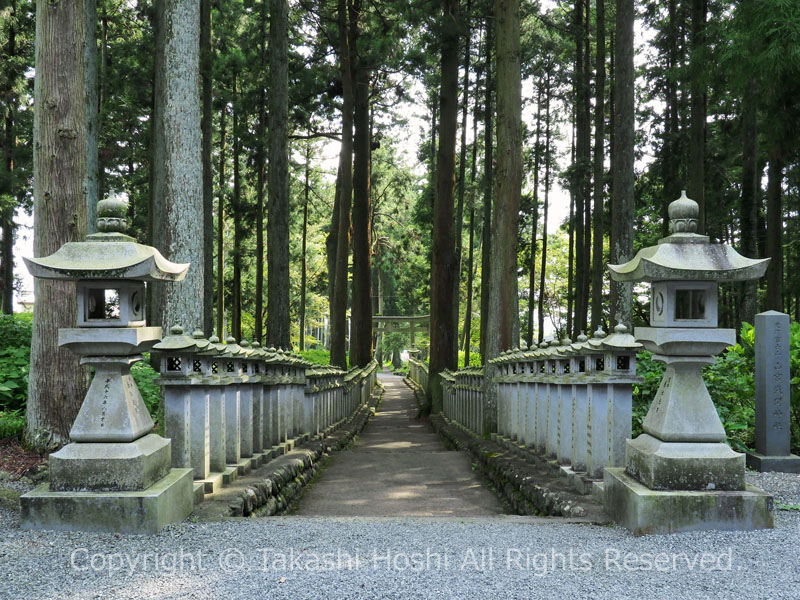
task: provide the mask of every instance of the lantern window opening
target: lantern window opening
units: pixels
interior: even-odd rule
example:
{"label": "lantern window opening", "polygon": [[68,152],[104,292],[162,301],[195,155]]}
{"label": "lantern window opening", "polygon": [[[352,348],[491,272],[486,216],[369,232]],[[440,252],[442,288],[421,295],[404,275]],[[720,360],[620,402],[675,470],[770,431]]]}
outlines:
{"label": "lantern window opening", "polygon": [[171,371],[173,372],[182,370],[182,361],[181,357],[177,356],[171,356],[167,358],[167,371]]}
{"label": "lantern window opening", "polygon": [[697,320],[705,318],[706,290],[702,289],[677,289],[675,299],[675,320]]}
{"label": "lantern window opening", "polygon": [[602,358],[597,358],[595,364],[595,370],[598,371],[604,371],[605,364],[604,363],[604,359]]}
{"label": "lantern window opening", "polygon": [[211,366],[211,370],[212,374],[218,374],[219,368],[218,362],[214,361],[216,362],[212,362]]}
{"label": "lantern window opening", "polygon": [[226,366],[226,368],[227,372],[231,373],[235,371],[234,364],[233,362],[228,362]]}
{"label": "lantern window opening", "polygon": [[113,288],[94,288],[87,291],[88,298],[86,320],[95,320],[120,319],[120,293],[119,289]]}
{"label": "lantern window opening", "polygon": [[579,372],[583,373],[586,372],[586,364],[585,359],[583,359],[579,361]]}
{"label": "lantern window opening", "polygon": [[621,355],[616,357],[616,369],[626,371],[630,369],[630,355]]}
{"label": "lantern window opening", "polygon": [[202,372],[202,364],[200,360],[194,360],[193,363],[193,372]]}

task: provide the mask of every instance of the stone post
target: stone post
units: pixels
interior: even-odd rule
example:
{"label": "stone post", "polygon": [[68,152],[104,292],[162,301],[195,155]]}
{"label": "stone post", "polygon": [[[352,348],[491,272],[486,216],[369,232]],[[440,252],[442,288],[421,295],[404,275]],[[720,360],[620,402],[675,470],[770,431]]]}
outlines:
{"label": "stone post", "polygon": [[800,457],[791,454],[791,427],[790,416],[791,412],[790,333],[790,320],[788,315],[774,311],[768,311],[755,316],[755,452],[747,452],[746,462],[748,466],[759,471],[776,471],[800,473]]}

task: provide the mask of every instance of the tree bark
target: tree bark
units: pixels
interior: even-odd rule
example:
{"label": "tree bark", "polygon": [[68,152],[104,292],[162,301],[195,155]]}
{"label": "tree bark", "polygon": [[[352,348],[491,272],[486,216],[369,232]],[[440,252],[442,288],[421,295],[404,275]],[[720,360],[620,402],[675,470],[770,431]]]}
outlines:
{"label": "tree bark", "polygon": [[204,309],[202,329],[208,336],[213,329],[213,286],[214,282],[213,271],[213,241],[214,237],[213,226],[214,215],[213,206],[213,177],[212,156],[213,134],[213,105],[212,101],[213,87],[213,68],[211,0],[200,0],[200,72],[202,83],[202,174],[203,231]]}
{"label": "tree bark", "polygon": [[[458,179],[457,180],[457,202],[454,232],[456,269],[454,280],[453,302],[454,320],[457,332],[459,320],[463,245],[462,241],[463,235],[464,207],[466,187],[467,139],[467,119],[468,111],[471,51],[471,30],[470,26],[471,12],[471,0],[467,0],[466,14],[463,20],[464,26],[464,75],[462,87],[461,126]],[[458,341],[457,335],[452,350],[455,362],[458,363]]]}
{"label": "tree bark", "polygon": [[594,172],[594,186],[592,272],[591,332],[595,331],[601,324],[603,313],[603,285],[604,277],[603,260],[605,179],[604,174],[605,143],[605,0],[596,0],[596,66],[595,121]]}
{"label": "tree bark", "polygon": [[[634,128],[635,124],[634,101],[634,63],[633,59],[635,11],[633,0],[617,0],[614,95],[614,142],[612,204],[612,236],[611,259],[614,264],[622,264],[633,258],[634,179]],[[632,332],[632,284],[612,281],[610,299],[610,327],[622,322]]]}
{"label": "tree bark", "polygon": [[301,352],[305,349],[306,296],[307,272],[307,236],[308,214],[310,187],[310,171],[311,149],[311,142],[307,140],[305,151],[304,180],[304,196],[302,237],[301,246],[301,269],[300,304],[300,319],[299,348]]}
{"label": "tree bark", "polygon": [[492,53],[494,46],[494,3],[489,3],[486,27],[485,66],[486,70],[484,108],[484,182],[483,217],[481,251],[481,270],[480,341],[481,363],[486,364],[487,343],[486,338],[486,317],[489,311],[489,290],[491,270],[491,245],[492,197],[494,190],[493,178],[494,174],[494,126],[493,121],[494,111],[492,95],[494,91],[494,80],[492,66]]}
{"label": "tree bark", "polygon": [[574,266],[575,284],[573,320],[566,334],[568,338],[582,326],[582,318],[587,300],[584,295],[584,281],[588,272],[588,266],[585,259],[584,204],[590,200],[584,196],[587,164],[588,156],[584,155],[589,128],[584,106],[588,91],[584,75],[585,69],[584,64],[588,58],[588,48],[584,51],[584,28],[583,24],[584,10],[584,0],[574,0],[574,30],[576,49],[576,59],[574,71],[575,103],[575,153],[573,181],[574,215]]}
{"label": "tree bark", "polygon": [[350,218],[353,187],[352,173],[353,155],[353,87],[351,67],[351,52],[349,40],[347,4],[346,0],[338,0],[337,19],[340,40],[339,57],[342,82],[342,138],[339,157],[337,192],[339,196],[339,209],[334,296],[334,303],[331,309],[331,341],[330,358],[331,364],[343,369],[347,369],[347,358],[346,354],[348,265],[350,238]]}
{"label": "tree bark", "polygon": [[[745,93],[742,106],[742,129],[743,139],[742,162],[742,193],[740,207],[741,249],[743,255],[749,258],[755,258],[759,255],[757,239],[758,212],[760,189],[758,167],[758,137],[756,104],[758,91],[758,79],[752,78]],[[742,284],[740,315],[742,321],[753,324],[757,310],[758,281],[747,281]]]}
{"label": "tree bark", "polygon": [[271,346],[291,348],[289,302],[289,223],[288,139],[287,135],[288,115],[288,0],[270,0],[270,86],[269,127],[269,195],[267,245],[268,290],[267,297],[267,343]]}
{"label": "tree bark", "polygon": [[533,175],[533,197],[530,250],[528,295],[527,330],[526,342],[529,349],[533,343],[534,303],[537,240],[538,218],[538,205],[539,171],[541,160],[541,112],[543,96],[542,86],[540,85],[537,90],[536,132],[535,137]]}
{"label": "tree bark", "polygon": [[238,74],[234,71],[233,78],[233,125],[232,129],[233,143],[233,196],[231,204],[231,211],[233,215],[234,238],[232,255],[233,265],[233,275],[231,299],[230,335],[238,341],[242,338],[241,322],[242,302],[242,248],[243,234],[241,221],[242,215],[240,161],[241,148],[240,119],[239,113],[240,109],[238,94]]}
{"label": "tree bark", "polygon": [[[36,7],[35,68],[34,96],[35,100],[33,157],[34,181],[34,257],[44,257],[58,250],[64,243],[84,240],[86,233],[87,195],[85,188],[87,172],[87,107],[85,99],[85,62],[84,45],[86,37],[85,2],[76,1],[53,4],[38,2]],[[87,387],[86,370],[80,367],[78,356],[58,346],[58,329],[75,327],[77,310],[76,291],[74,282],[35,279],[34,284],[35,303],[31,349],[25,436],[28,442],[40,449],[68,442],[70,429],[84,398]]]}
{"label": "tree bark", "polygon": [[460,19],[458,0],[442,0],[442,26],[440,74],[441,78],[439,133],[436,174],[436,192],[434,209],[431,275],[431,337],[430,342],[428,408],[436,412],[441,411],[442,393],[440,372],[446,369],[455,369],[457,365],[453,355],[453,347],[457,346],[458,324],[454,317],[453,307],[457,259],[455,251],[454,226],[455,163],[458,110],[458,87]]}
{"label": "tree bark", "polygon": [[[14,255],[13,251],[15,231],[14,216],[14,206],[7,206],[2,213],[2,246],[0,260],[0,265],[2,269],[2,313],[7,314],[13,314],[13,283]],[[10,187],[2,191],[15,198],[17,187],[14,177],[16,140],[15,116],[18,99],[12,85],[6,97],[7,105],[4,123],[4,166],[6,171],[5,176]],[[6,46],[10,65],[17,54],[15,20],[11,19],[9,23]],[[14,0],[11,4],[11,15],[16,18],[16,3]],[[13,82],[16,78],[16,74],[12,73],[8,77]]]}
{"label": "tree bark", "polygon": [[[370,85],[370,71],[364,57],[354,51],[353,70],[354,118],[353,206],[352,210],[353,248],[352,318],[350,352],[350,365],[355,366],[366,366],[372,359],[372,297],[370,181],[370,112],[369,107]],[[359,17],[362,12],[361,0],[354,0],[351,11],[351,51],[357,48]]]}
{"label": "tree bark", "polygon": [[202,150],[199,68],[199,3],[183,0],[166,0],[157,4],[155,100],[156,104],[154,172],[154,244],[172,262],[193,264],[182,282],[153,285],[153,322],[166,330],[174,324],[182,324],[185,331],[203,328],[204,304]]}
{"label": "tree bark", "polygon": [[225,324],[224,299],[225,295],[224,276],[224,231],[225,227],[224,214],[224,207],[226,183],[226,116],[227,104],[223,103],[220,113],[220,151],[218,175],[219,179],[219,191],[217,211],[217,298],[216,312],[217,322],[216,333],[220,340],[225,340]]}
{"label": "tree bark", "polygon": [[99,118],[98,114],[99,106],[97,32],[97,9],[96,0],[85,0],[85,32],[84,45],[85,85],[87,148],[87,165],[85,186],[86,190],[87,214],[87,233],[93,233],[97,231],[97,203],[99,199],[98,139],[99,131]]}
{"label": "tree bark", "polygon": [[544,336],[544,304],[548,235],[548,217],[550,182],[551,152],[550,104],[551,98],[551,71],[547,68],[545,84],[545,164],[543,222],[542,247],[538,304],[538,343],[542,344]]}
{"label": "tree bark", "polygon": [[[486,337],[487,345],[486,359],[490,360],[514,345],[514,324],[518,322],[517,295],[507,293],[517,289],[517,234],[522,178],[522,146],[519,0],[497,0],[495,4],[497,21],[497,142],[498,146],[496,188],[492,222],[492,268],[490,279]],[[485,379],[488,383],[484,422],[488,431],[496,431],[497,413],[496,389],[492,383],[491,365],[487,365],[488,374]]]}
{"label": "tree bark", "polygon": [[704,81],[705,73],[705,62],[702,53],[705,43],[705,31],[707,8],[707,0],[691,0],[692,14],[691,42],[692,48],[690,78],[691,108],[690,135],[691,153],[689,167],[689,196],[698,203],[699,209],[698,228],[697,233],[705,234],[705,148],[707,100]]}

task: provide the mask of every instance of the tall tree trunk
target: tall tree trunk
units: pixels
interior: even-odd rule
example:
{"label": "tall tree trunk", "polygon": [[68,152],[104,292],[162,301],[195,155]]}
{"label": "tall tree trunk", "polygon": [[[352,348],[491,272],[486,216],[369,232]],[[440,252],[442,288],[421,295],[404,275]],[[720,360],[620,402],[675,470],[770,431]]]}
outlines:
{"label": "tall tree trunk", "polygon": [[[352,210],[353,250],[352,316],[350,354],[350,363],[354,366],[365,366],[372,360],[372,291],[371,286],[372,270],[371,266],[370,151],[370,70],[364,59],[356,54],[353,63],[354,120],[353,206]],[[351,16],[351,49],[357,47],[359,20],[362,10],[361,0],[355,0],[352,5]]]}
{"label": "tall tree trunk", "polygon": [[705,30],[707,10],[707,0],[691,0],[692,14],[691,44],[692,50],[690,66],[691,112],[690,131],[691,145],[689,169],[689,195],[699,204],[698,233],[705,234],[705,158],[706,110],[705,61],[702,54],[705,43]]}
{"label": "tall tree trunk", "polygon": [[534,300],[536,268],[537,232],[538,226],[538,207],[539,171],[541,160],[541,112],[543,96],[543,89],[541,85],[537,88],[537,96],[536,129],[534,151],[533,180],[533,197],[530,252],[529,269],[527,324],[527,331],[526,342],[529,348],[533,343],[533,318],[535,302]]}
{"label": "tall tree trunk", "polygon": [[[464,207],[466,187],[467,141],[467,122],[469,95],[469,91],[471,48],[471,30],[470,26],[471,12],[471,0],[467,0],[466,14],[463,19],[464,27],[464,75],[462,87],[461,126],[459,165],[457,184],[457,202],[455,224],[455,251],[456,271],[453,283],[454,287],[453,298],[454,321],[458,330],[459,318],[463,245],[462,241],[463,235]],[[456,336],[452,350],[456,364],[458,360],[458,340]]]}
{"label": "tall tree trunk", "polygon": [[305,350],[306,305],[307,265],[307,236],[308,214],[310,186],[310,174],[311,142],[306,140],[304,174],[304,195],[303,218],[301,249],[301,275],[300,298],[300,327],[299,348],[301,352]]}
{"label": "tall tree trunk", "polygon": [[334,298],[335,282],[337,259],[336,253],[337,253],[340,205],[340,188],[339,183],[341,179],[341,171],[337,170],[336,184],[335,188],[333,209],[331,215],[331,222],[329,231],[326,237],[326,258],[328,278],[328,295],[329,319],[332,319],[334,307]]}
{"label": "tall tree trunk", "polygon": [[[65,243],[84,240],[86,231],[87,198],[85,188],[87,169],[87,108],[85,98],[85,2],[77,1],[52,4],[36,3],[35,67],[36,71],[33,151],[34,211],[34,257],[51,255]],[[58,345],[58,329],[75,327],[77,310],[75,283],[71,282],[36,279],[34,283],[35,298],[25,433],[26,439],[38,448],[66,443],[72,425],[87,389],[86,370],[79,366],[79,357]]]}
{"label": "tall tree trunk", "polygon": [[[495,180],[496,189],[492,223],[492,267],[490,278],[486,339],[487,345],[486,359],[490,360],[514,345],[514,325],[518,321],[517,294],[509,294],[510,290],[517,291],[517,235],[522,178],[522,146],[519,0],[496,0],[497,32],[497,176]],[[492,366],[487,364],[487,394],[485,406],[485,428],[489,431],[496,431],[497,415],[496,389],[492,381]]]}
{"label": "tall tree trunk", "polygon": [[[0,265],[2,269],[2,313],[7,314],[13,314],[13,273],[14,265],[13,250],[15,230],[14,219],[14,205],[5,208],[0,217],[2,221],[2,245],[0,259]],[[18,97],[11,89],[6,97],[7,104],[4,122],[4,158],[5,178],[9,185],[4,191],[11,197],[16,197],[17,186],[14,179],[16,139],[15,120],[14,122]],[[15,21],[16,17],[16,2],[12,0],[11,7],[12,18],[9,22],[6,47],[9,63],[15,59],[17,54]],[[12,74],[10,78],[12,82],[16,78]]]}
{"label": "tall tree trunk", "polygon": [[233,196],[230,209],[233,214],[234,240],[232,256],[233,264],[233,276],[230,311],[231,315],[230,333],[237,341],[242,339],[241,322],[242,300],[242,248],[243,234],[241,221],[242,216],[240,161],[241,146],[240,117],[239,113],[240,109],[238,94],[238,73],[234,72],[233,77],[233,122],[232,126],[233,146]]}
{"label": "tall tree trunk", "polygon": [[[266,104],[266,91],[261,83],[258,94],[258,120],[257,124],[255,165],[257,177],[256,188],[256,264],[254,336],[255,341],[262,343],[264,327],[263,300],[264,292],[264,191],[266,164],[265,144],[267,115]],[[260,59],[263,68],[267,69],[266,44],[267,28],[266,3],[262,3],[262,13]]]}
{"label": "tall tree trunk", "polygon": [[678,0],[668,0],[667,54],[668,66],[668,71],[666,79],[666,110],[665,137],[663,149],[663,185],[664,195],[661,208],[662,216],[662,236],[666,237],[668,233],[669,219],[667,210],[669,204],[680,196],[681,187],[680,168],[681,158],[679,154],[680,124],[677,72],[679,60],[679,13]]}
{"label": "tall tree trunk", "polygon": [[588,200],[584,195],[587,163],[584,151],[589,130],[584,106],[588,91],[584,74],[585,70],[584,63],[588,61],[588,47],[584,51],[585,42],[583,21],[584,15],[584,0],[574,0],[574,30],[576,49],[576,59],[573,78],[575,99],[575,153],[572,192],[574,200],[574,229],[575,287],[573,320],[566,333],[568,337],[573,335],[573,331],[582,328],[582,318],[587,300],[584,294],[584,282],[588,269],[585,258],[584,205]]}
{"label": "tall tree trunk", "polygon": [[768,174],[767,199],[767,218],[766,255],[771,258],[767,271],[766,278],[767,282],[766,303],[767,310],[784,311],[782,292],[783,276],[783,225],[782,192],[783,171],[785,164],[784,152],[780,144],[776,144],[770,152]]}
{"label": "tall tree trunk", "polygon": [[350,238],[350,222],[353,187],[352,173],[353,153],[353,87],[351,65],[351,50],[349,41],[347,4],[346,0],[338,0],[337,19],[340,46],[339,51],[340,71],[342,79],[342,140],[340,149],[337,186],[339,197],[339,209],[334,296],[334,303],[331,309],[331,333],[330,360],[332,365],[347,369],[346,343],[347,327],[347,315],[348,265]]}
{"label": "tall tree trunk", "polygon": [[[612,201],[611,212],[612,234],[611,259],[614,264],[622,264],[633,258],[634,183],[634,127],[635,123],[634,88],[634,63],[633,59],[635,10],[633,0],[617,0],[614,94],[614,144]],[[632,331],[632,284],[612,281],[610,297],[610,327],[618,323],[624,323]]]}
{"label": "tall tree trunk", "polygon": [[270,0],[270,45],[269,168],[268,174],[269,196],[267,242],[268,291],[267,296],[267,343],[271,346],[291,348],[289,302],[289,222],[288,139],[287,135],[288,113],[288,0]]}
{"label": "tall tree trunk", "polygon": [[202,136],[203,239],[204,301],[204,309],[202,330],[209,336],[213,328],[213,240],[214,236],[213,227],[213,177],[212,156],[213,134],[213,56],[211,30],[212,26],[211,9],[211,0],[200,0],[200,72],[202,83],[202,120],[201,124]]}
{"label": "tall tree trunk", "polygon": [[225,227],[224,214],[224,209],[226,182],[226,117],[227,103],[223,103],[220,113],[220,151],[218,175],[219,179],[219,191],[217,211],[217,285],[216,294],[217,298],[216,311],[217,322],[216,333],[220,340],[225,340],[225,328],[224,293],[225,289],[224,280],[224,231]]}
{"label": "tall tree trunk", "polygon": [[550,104],[551,98],[551,72],[549,68],[546,70],[545,89],[545,163],[543,222],[542,247],[538,304],[538,343],[542,344],[544,336],[544,302],[548,236],[548,217],[550,182],[551,152]]}
{"label": "tall tree trunk", "polygon": [[[756,105],[758,90],[758,80],[754,77],[750,81],[743,100],[742,119],[743,148],[742,153],[742,193],[740,207],[741,249],[743,254],[751,259],[759,256],[757,241],[758,212],[760,189],[758,167],[758,138]],[[742,285],[740,316],[743,321],[753,324],[757,309],[757,281],[746,281]]]}
{"label": "tall tree trunk", "polygon": [[583,123],[584,129],[582,154],[584,167],[582,173],[583,197],[584,201],[583,230],[584,235],[582,245],[584,272],[581,280],[583,304],[580,317],[573,333],[573,339],[577,338],[580,332],[584,330],[589,318],[590,289],[592,261],[591,257],[592,243],[592,162],[591,135],[591,81],[590,0],[584,0],[585,13],[584,18],[584,52],[582,96]]}
{"label": "tall tree trunk", "polygon": [[486,25],[485,66],[486,71],[484,108],[484,180],[483,218],[481,250],[481,270],[480,341],[481,363],[486,364],[487,359],[486,320],[489,310],[489,304],[490,276],[492,267],[491,260],[491,247],[492,197],[494,190],[494,167],[493,163],[494,153],[494,127],[493,120],[494,110],[492,96],[495,87],[492,66],[492,53],[494,46],[494,3],[489,3]]}
{"label": "tall tree trunk", "polygon": [[[568,261],[567,292],[567,316],[566,335],[570,336],[573,325],[573,318],[578,309],[575,309],[576,301],[575,297],[576,281],[575,273],[576,269],[576,263],[575,259],[576,249],[576,240],[575,205],[575,184],[574,181],[569,190],[570,200],[570,205],[568,225]],[[576,126],[574,117],[573,121],[571,151],[572,163],[575,164],[576,150]],[[577,116],[573,108],[573,115]],[[562,332],[555,332],[558,334]]]}
{"label": "tall tree trunk", "polygon": [[199,68],[199,31],[200,23],[199,4],[188,0],[166,0],[157,4],[156,51],[157,62],[155,96],[156,101],[154,173],[154,245],[174,262],[192,264],[186,278],[180,282],[153,286],[153,322],[166,329],[179,322],[188,331],[203,328],[204,302],[202,171],[202,149]]}
{"label": "tall tree trunk", "polygon": [[604,174],[605,143],[605,0],[596,0],[596,79],[595,102],[595,135],[594,158],[594,197],[592,267],[591,331],[595,331],[601,324],[603,313],[603,283],[604,279],[603,260],[605,179]]}
{"label": "tall tree trunk", "polygon": [[[467,271],[468,275],[466,295],[467,293],[464,327],[464,340],[463,345],[465,358],[464,362],[465,368],[470,365],[471,336],[472,322],[474,276],[473,270],[475,266],[474,256],[475,228],[475,191],[474,184],[477,172],[477,147],[478,143],[477,126],[478,93],[480,84],[480,70],[477,75],[474,107],[471,157],[470,180],[471,184],[470,201],[468,260],[468,266]],[[480,45],[477,53],[480,55]]]}
{"label": "tall tree trunk", "polygon": [[87,148],[87,165],[85,186],[86,190],[87,214],[87,233],[94,233],[97,229],[96,221],[97,217],[96,207],[99,199],[98,138],[99,121],[98,114],[99,105],[98,94],[98,76],[97,27],[97,11],[96,0],[85,0],[85,32],[84,45],[85,85]]}
{"label": "tall tree trunk", "polygon": [[453,312],[454,281],[457,267],[455,249],[454,226],[455,163],[458,109],[459,35],[461,29],[458,0],[442,0],[442,30],[440,71],[441,77],[439,135],[436,175],[436,190],[433,226],[433,240],[431,274],[431,337],[430,342],[428,408],[436,412],[441,411],[442,391],[440,372],[446,369],[454,369],[458,366],[453,355],[453,346],[457,347],[458,325]]}

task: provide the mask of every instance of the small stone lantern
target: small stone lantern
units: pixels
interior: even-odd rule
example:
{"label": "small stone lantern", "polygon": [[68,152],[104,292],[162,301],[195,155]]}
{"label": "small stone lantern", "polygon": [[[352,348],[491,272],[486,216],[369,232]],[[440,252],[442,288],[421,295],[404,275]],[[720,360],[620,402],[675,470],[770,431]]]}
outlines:
{"label": "small stone lantern", "polygon": [[743,257],[727,244],[712,244],[707,236],[696,234],[699,205],[684,194],[669,206],[671,235],[659,241],[658,245],[640,250],[634,259],[624,265],[609,265],[612,279],[623,282],[651,282],[651,327],[636,327],[634,336],[657,360],[666,364],[665,374],[643,424],[643,434],[627,442],[624,469],[607,469],[605,473],[606,510],[618,521],[636,533],[672,532],[696,529],[752,529],[772,526],[771,498],[761,491],[746,485],[744,479],[745,459],[725,444],[726,435],[702,377],[702,367],[714,362],[714,356],[735,343],[735,330],[717,328],[718,283],[724,281],[745,281],[762,277],[770,259],[755,260]]}
{"label": "small stone lantern", "polygon": [[22,525],[26,528],[66,529],[131,532],[156,531],[168,523],[183,519],[192,509],[191,469],[170,469],[171,441],[152,433],[154,425],[130,371],[131,365],[143,358],[141,354],[160,340],[162,328],[145,326],[145,282],[158,281],[175,282],[184,278],[190,265],[170,263],[155,248],[137,243],[135,239],[123,233],[126,227],[127,201],[111,197],[98,203],[98,233],[88,235],[85,242],[69,242],[49,257],[23,259],[33,277],[77,281],[77,328],[59,329],[59,344],[82,357],[81,364],[92,366],[96,372],[70,433],[71,443],[50,456],[50,482],[22,497]]}

